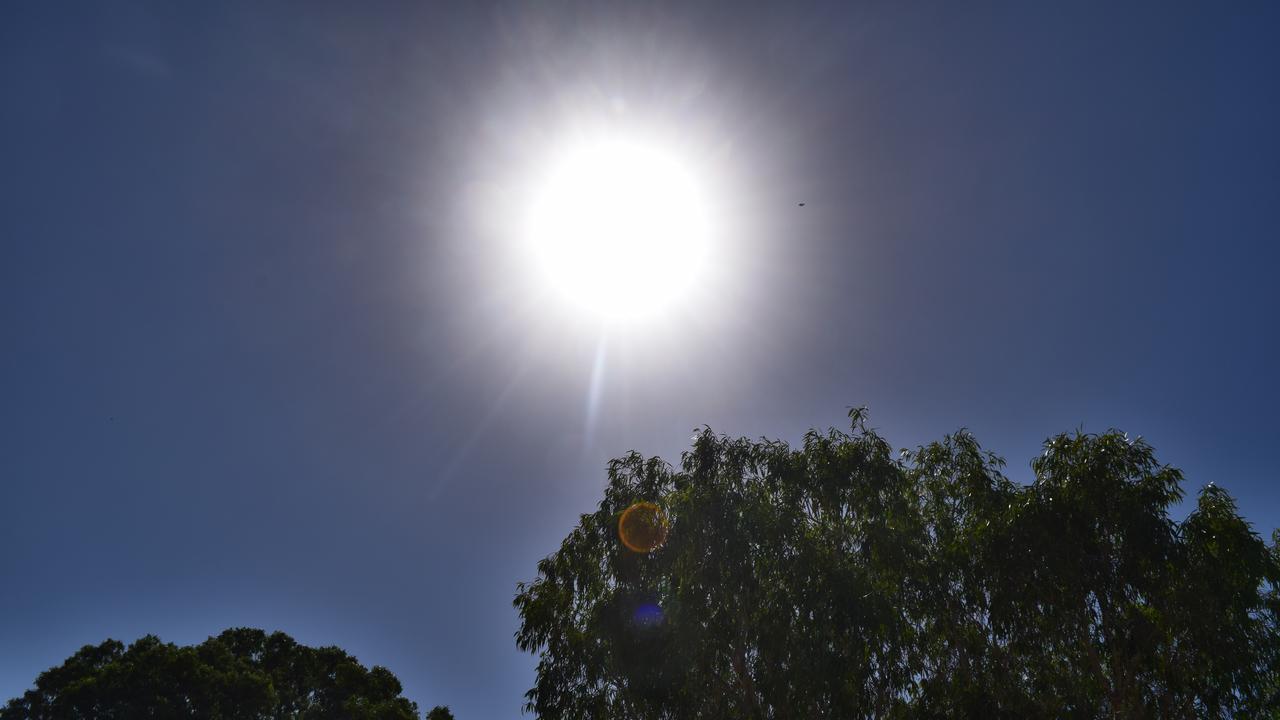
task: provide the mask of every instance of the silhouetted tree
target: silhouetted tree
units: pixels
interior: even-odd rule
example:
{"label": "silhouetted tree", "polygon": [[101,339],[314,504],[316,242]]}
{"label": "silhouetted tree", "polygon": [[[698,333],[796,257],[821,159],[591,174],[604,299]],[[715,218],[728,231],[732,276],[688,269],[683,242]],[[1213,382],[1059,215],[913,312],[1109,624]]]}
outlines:
{"label": "silhouetted tree", "polygon": [[98,646],[85,646],[60,666],[41,673],[33,689],[10,701],[0,712],[0,720],[94,720],[112,718],[200,718],[209,720],[275,718],[305,720],[417,720],[417,705],[400,696],[402,688],[394,674],[379,665],[369,670],[338,647],[304,647],[280,631],[269,635],[259,629],[230,629],[196,646],[180,647],[147,635],[126,648],[121,642],[109,639]]}
{"label": "silhouetted tree", "polygon": [[[1225,491],[1210,484],[1184,522],[1171,521],[1167,509],[1181,498],[1180,472],[1157,462],[1149,445],[1119,433],[1059,435],[1047,441],[1027,487],[1002,476],[1003,463],[963,431],[915,451],[896,452],[866,424],[862,410],[852,412],[852,431],[809,432],[798,450],[782,442],[733,439],[702,431],[676,471],[662,461],[631,454],[608,464],[609,483],[596,513],[584,515],[556,552],[539,563],[536,580],[518,585],[519,647],[540,656],[527,707],[542,717],[747,719],[995,717],[1277,717],[1280,663],[1280,556],[1254,533]],[[661,508],[660,546],[637,549],[618,537],[624,511],[642,502]]]}
{"label": "silhouetted tree", "polygon": [[454,720],[454,716],[447,706],[437,706],[427,713],[425,720]]}

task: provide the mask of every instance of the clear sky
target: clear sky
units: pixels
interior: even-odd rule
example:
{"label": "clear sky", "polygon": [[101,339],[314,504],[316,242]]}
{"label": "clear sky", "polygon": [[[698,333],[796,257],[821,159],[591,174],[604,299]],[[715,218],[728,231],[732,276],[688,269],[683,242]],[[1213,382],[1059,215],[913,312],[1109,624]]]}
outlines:
{"label": "clear sky", "polygon": [[[1227,488],[1264,535],[1280,523],[1277,242],[1280,238],[1280,3],[1231,3],[673,3],[84,3],[4,3],[0,15],[0,698],[9,698],[83,644],[150,634],[187,644],[237,624],[286,631],[307,644],[335,644],[394,671],[420,705],[450,704],[463,720],[516,718],[535,663],[515,648],[514,588],[600,498],[605,460],[631,449],[676,460],[694,428],[794,440],[809,426],[842,425],[849,405],[870,405],[872,421],[895,446],[914,446],[966,425],[1024,482],[1042,439],[1061,430],[1120,428],[1149,439],[1162,460],[1185,469],[1190,492],[1211,481]],[[609,325],[564,308],[513,250],[530,184],[561,137],[589,124],[661,136],[714,186],[715,283],[655,321]]]}

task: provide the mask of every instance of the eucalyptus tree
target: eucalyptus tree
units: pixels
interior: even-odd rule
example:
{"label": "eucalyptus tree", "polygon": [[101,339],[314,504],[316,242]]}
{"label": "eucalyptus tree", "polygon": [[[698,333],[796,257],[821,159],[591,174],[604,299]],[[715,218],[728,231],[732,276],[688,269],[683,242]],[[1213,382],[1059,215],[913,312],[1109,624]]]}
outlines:
{"label": "eucalyptus tree", "polygon": [[538,563],[536,579],[518,586],[518,646],[540,658],[526,708],[545,718],[715,718],[1002,717],[1278,717],[1280,555],[1251,529],[1225,491],[1211,484],[1201,491],[1195,509],[1179,523],[1168,512],[1182,498],[1180,471],[1159,463],[1147,443],[1118,433],[1057,435],[1032,464],[1036,481],[1024,487],[1003,476],[1004,463],[963,431],[913,451],[895,452],[854,410],[850,431],[808,432],[801,447],[698,433],[678,467],[633,453],[608,464],[609,482],[596,512],[582,516],[556,552]]}

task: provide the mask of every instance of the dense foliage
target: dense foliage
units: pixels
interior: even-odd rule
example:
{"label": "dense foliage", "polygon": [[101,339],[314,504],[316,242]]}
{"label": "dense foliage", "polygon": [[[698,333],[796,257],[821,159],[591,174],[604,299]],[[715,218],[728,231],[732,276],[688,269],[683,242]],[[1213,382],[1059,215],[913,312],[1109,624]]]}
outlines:
{"label": "dense foliage", "polygon": [[[242,628],[228,630],[196,646],[180,647],[147,635],[127,647],[115,639],[83,647],[62,665],[41,673],[32,689],[0,709],[0,720],[125,720],[135,718],[199,718],[203,720],[261,719],[328,720],[417,720],[417,706],[401,696],[402,687],[394,674],[382,667],[367,668],[337,647],[313,648],[301,645],[284,633]],[[452,720],[447,708],[437,708],[428,715],[432,720]]]}
{"label": "dense foliage", "polygon": [[[1280,668],[1280,555],[1253,532],[1225,491],[1209,484],[1185,521],[1172,521],[1167,511],[1181,499],[1180,471],[1158,463],[1149,445],[1119,433],[1058,435],[1032,463],[1036,481],[1024,487],[1002,476],[1002,463],[964,431],[917,450],[896,452],[867,425],[859,409],[849,431],[808,432],[801,447],[699,433],[678,469],[635,454],[610,462],[608,487],[596,513],[584,515],[557,552],[539,563],[536,580],[519,586],[517,645],[541,657],[527,707],[545,718],[725,718],[744,719],[995,717],[1280,717],[1277,675]],[[634,552],[618,540],[619,518],[638,502],[656,503],[666,515],[665,544],[651,552]]]}

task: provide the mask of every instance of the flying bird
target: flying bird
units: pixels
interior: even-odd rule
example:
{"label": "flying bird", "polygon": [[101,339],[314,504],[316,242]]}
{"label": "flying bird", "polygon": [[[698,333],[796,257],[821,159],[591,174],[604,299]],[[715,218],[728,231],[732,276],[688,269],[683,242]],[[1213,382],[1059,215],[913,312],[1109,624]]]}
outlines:
{"label": "flying bird", "polygon": [[804,201],[803,202],[798,203],[799,208],[800,207],[804,207],[805,205]]}

